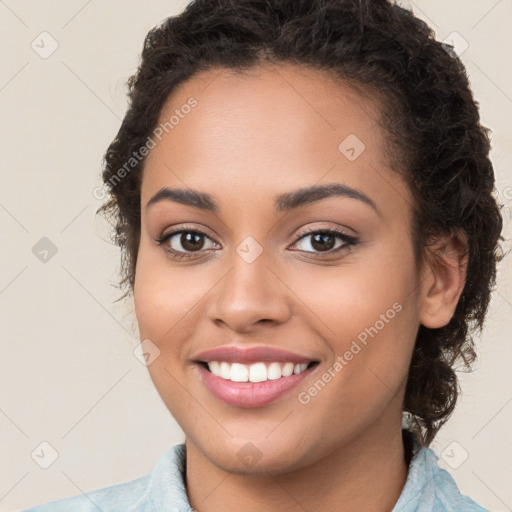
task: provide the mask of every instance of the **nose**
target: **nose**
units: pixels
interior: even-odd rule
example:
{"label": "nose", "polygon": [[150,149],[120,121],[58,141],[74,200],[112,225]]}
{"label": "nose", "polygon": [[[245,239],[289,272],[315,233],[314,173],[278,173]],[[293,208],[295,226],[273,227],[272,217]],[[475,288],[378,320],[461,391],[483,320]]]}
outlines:
{"label": "nose", "polygon": [[213,290],[210,299],[208,314],[211,321],[221,326],[226,326],[234,331],[242,333],[250,332],[262,324],[277,325],[284,323],[290,317],[291,311],[290,301],[293,294],[279,276],[279,272],[270,267],[266,258],[261,255],[254,261],[250,263],[235,253],[231,267]]}

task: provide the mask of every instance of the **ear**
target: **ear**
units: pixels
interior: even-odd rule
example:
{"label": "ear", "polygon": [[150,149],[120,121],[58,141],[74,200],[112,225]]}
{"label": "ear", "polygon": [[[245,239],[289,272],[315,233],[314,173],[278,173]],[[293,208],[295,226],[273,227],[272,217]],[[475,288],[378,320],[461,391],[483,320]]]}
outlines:
{"label": "ear", "polygon": [[454,313],[466,280],[466,276],[468,253],[468,244],[466,235],[462,230],[454,234],[442,236],[425,249],[427,253],[423,263],[420,304],[420,323],[429,328],[439,328],[448,324]]}

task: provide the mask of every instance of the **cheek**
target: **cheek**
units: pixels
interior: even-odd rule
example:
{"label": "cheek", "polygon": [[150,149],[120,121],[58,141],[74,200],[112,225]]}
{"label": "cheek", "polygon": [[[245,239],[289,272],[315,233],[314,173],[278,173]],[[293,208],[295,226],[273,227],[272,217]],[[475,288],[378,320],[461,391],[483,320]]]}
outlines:
{"label": "cheek", "polygon": [[[307,286],[304,279],[297,281],[297,296],[307,297],[307,303],[311,311],[318,312],[322,337],[327,340],[333,356],[326,366],[334,365],[328,374],[320,374],[318,378],[335,384],[325,386],[325,400],[315,400],[315,405],[322,408],[321,404],[344,403],[349,410],[362,412],[365,408],[371,414],[377,414],[394,398],[405,383],[418,326],[417,298],[418,294],[417,277],[412,249],[404,244],[388,244],[368,251],[354,263],[342,268],[333,269],[331,274],[318,271],[315,279],[309,280],[315,287]],[[320,382],[316,389],[311,389],[311,396],[324,392]],[[347,408],[341,408],[341,422]]]}
{"label": "cheek", "polygon": [[147,248],[141,245],[138,256],[134,287],[134,306],[141,341],[146,344],[143,349],[156,355],[147,367],[151,379],[157,391],[172,415],[178,419],[186,415],[186,411],[191,411],[190,396],[183,392],[181,375],[186,358],[187,341],[193,338],[194,327],[198,321],[199,303],[205,292],[201,288],[201,280],[193,278],[192,267],[173,272],[165,258],[152,248]]}
{"label": "cheek", "polygon": [[348,258],[344,264],[330,269],[310,267],[308,279],[304,279],[304,272],[299,276],[287,276],[298,296],[302,298],[311,311],[317,313],[327,338],[344,340],[352,339],[365,332],[377,323],[378,330],[382,332],[400,328],[403,323],[416,323],[417,319],[414,311],[415,301],[418,291],[418,282],[412,249],[405,245],[379,243]]}
{"label": "cheek", "polygon": [[148,246],[145,241],[141,241],[137,262],[134,287],[134,299],[135,311],[141,339],[149,338],[162,349],[178,348],[178,344],[170,343],[164,343],[166,339],[181,340],[186,333],[184,329],[191,323],[191,319],[195,313],[194,309],[200,302],[208,287],[208,282],[198,276],[197,270],[192,266],[173,269],[169,263],[160,251]]}

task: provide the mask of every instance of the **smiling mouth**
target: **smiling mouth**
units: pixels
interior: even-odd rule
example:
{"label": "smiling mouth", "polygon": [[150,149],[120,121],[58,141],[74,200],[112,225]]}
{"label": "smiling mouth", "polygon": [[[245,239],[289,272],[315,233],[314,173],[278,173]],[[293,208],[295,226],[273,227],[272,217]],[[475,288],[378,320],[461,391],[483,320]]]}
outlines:
{"label": "smiling mouth", "polygon": [[319,364],[318,360],[307,363],[298,364],[291,362],[257,362],[250,364],[243,364],[234,362],[220,361],[197,361],[198,364],[214,375],[228,381],[235,382],[248,382],[255,383],[282,379],[282,378],[300,374],[305,371]]}

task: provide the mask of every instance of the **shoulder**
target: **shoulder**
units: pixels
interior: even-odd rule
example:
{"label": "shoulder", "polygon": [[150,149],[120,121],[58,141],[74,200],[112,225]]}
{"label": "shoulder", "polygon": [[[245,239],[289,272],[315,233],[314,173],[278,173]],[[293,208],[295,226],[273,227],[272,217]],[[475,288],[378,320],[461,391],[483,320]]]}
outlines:
{"label": "shoulder", "polygon": [[186,494],[183,481],[184,455],[184,444],[172,447],[160,458],[150,473],[133,480],[43,504],[23,511],[24,512],[96,512],[100,510],[104,512],[156,512],[160,510],[158,504],[162,500],[172,500],[167,502],[176,505],[172,512],[186,512],[190,510],[188,501],[182,501]]}
{"label": "shoulder", "polygon": [[422,447],[415,455],[411,462],[405,486],[393,512],[491,512],[476,503],[468,496],[461,494],[453,477],[445,470],[439,467],[435,453],[429,447]]}

